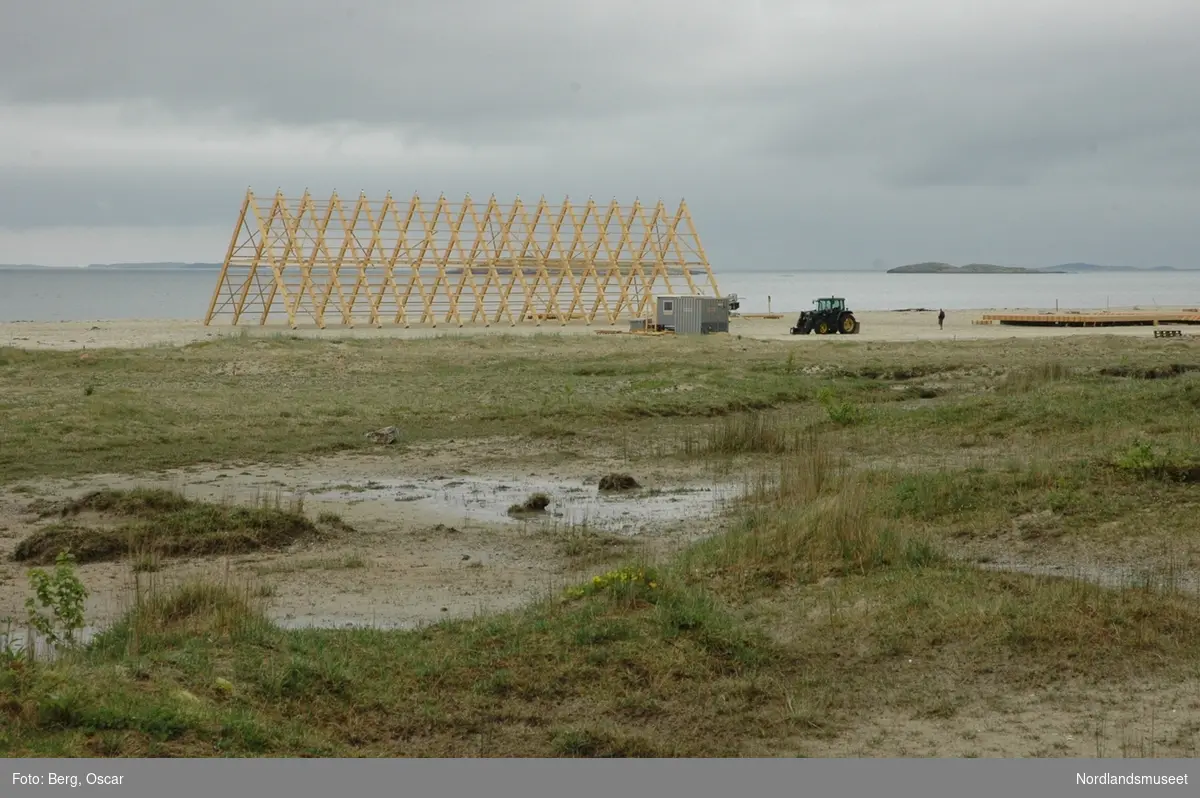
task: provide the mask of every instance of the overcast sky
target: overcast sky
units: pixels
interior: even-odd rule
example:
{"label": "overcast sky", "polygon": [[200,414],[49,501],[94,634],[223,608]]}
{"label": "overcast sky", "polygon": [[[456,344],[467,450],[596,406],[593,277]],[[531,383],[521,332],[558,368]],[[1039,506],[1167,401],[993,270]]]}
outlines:
{"label": "overcast sky", "polygon": [[870,268],[926,260],[1041,266],[1077,260],[1108,264],[1197,266],[1200,238],[1200,2],[1196,0],[641,0],[400,0],[335,3],[310,0],[104,0],[0,0],[0,261],[62,265],[121,260],[221,260],[247,185],[262,193],[382,193],[538,199],[678,201],[686,197],[714,267]]}

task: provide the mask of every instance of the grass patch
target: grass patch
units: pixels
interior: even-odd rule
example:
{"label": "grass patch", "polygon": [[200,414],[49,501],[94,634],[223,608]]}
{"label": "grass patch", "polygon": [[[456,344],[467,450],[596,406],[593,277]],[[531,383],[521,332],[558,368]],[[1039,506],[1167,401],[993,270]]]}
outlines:
{"label": "grass patch", "polygon": [[1098,455],[1094,458],[1031,461],[988,468],[980,466],[915,472],[889,471],[874,476],[881,487],[878,512],[936,531],[946,539],[969,539],[978,544],[990,543],[996,554],[1012,554],[1005,550],[1014,538],[1028,542],[1067,539],[1086,544],[1102,558],[1109,548],[1125,546],[1138,539],[1147,552],[1186,552],[1193,546],[1189,517],[1194,513],[1191,481],[1178,475],[1183,468],[1176,459],[1163,466],[1160,455],[1148,454],[1140,444],[1113,457]]}
{"label": "grass patch", "polygon": [[1160,447],[1149,441],[1137,441],[1114,458],[1113,465],[1121,471],[1141,479],[1151,479],[1180,482],[1200,482],[1200,458],[1191,452],[1186,452],[1171,448]]}
{"label": "grass patch", "polygon": [[[13,552],[14,561],[35,564],[51,563],[60,551],[69,550],[80,563],[120,559],[132,553],[147,571],[157,557],[200,556],[280,549],[302,540],[319,540],[349,529],[340,519],[325,518],[315,523],[302,512],[302,506],[285,507],[265,502],[250,506],[215,504],[189,499],[175,492],[161,490],[105,491],[95,492],[56,509],[62,520],[46,525],[20,541]],[[96,516],[83,524],[77,518],[86,513]]]}
{"label": "grass patch", "polygon": [[691,580],[720,585],[738,595],[758,589],[774,589],[785,585],[810,584],[827,577],[868,574],[883,568],[923,567],[940,563],[945,559],[930,541],[914,535],[900,524],[874,513],[875,501],[870,483],[858,474],[844,470],[819,438],[813,437],[804,456],[782,462],[776,479],[761,483],[751,498],[756,500],[733,529],[726,534],[698,546],[687,554],[685,568]]}
{"label": "grass patch", "polygon": [[[936,394],[939,401],[997,382],[1019,362],[1022,373],[1048,375],[1068,357],[1077,373],[1066,384],[1088,377],[1112,385],[1127,383],[1189,384],[1195,375],[1180,364],[1181,345],[1102,336],[1055,340],[957,342],[952,349],[919,342],[882,346],[868,342],[815,342],[800,354],[789,342],[747,342],[716,336],[638,340],[623,336],[493,336],[415,339],[399,347],[387,341],[236,337],[184,347],[96,351],[86,364],[75,353],[0,348],[0,359],[7,361],[4,411],[0,416],[0,483],[39,477],[160,469],[214,461],[279,461],[351,450],[381,451],[366,440],[364,433],[391,424],[405,430],[405,445],[454,438],[460,440],[537,428],[557,437],[591,431],[612,436],[639,422],[706,420],[764,410],[822,409],[831,425],[854,428],[878,402]],[[782,445],[767,438],[736,451],[772,451]],[[1163,371],[1178,376],[1168,380],[1138,380],[1131,375]],[[817,402],[823,388],[836,397],[831,414]],[[244,399],[232,407],[225,399],[231,391]],[[733,437],[754,441],[753,429]],[[891,390],[914,383],[914,390]]]}
{"label": "grass patch", "polygon": [[1108,366],[1098,369],[1098,374],[1108,377],[1143,379],[1147,380],[1172,378],[1200,370],[1200,364],[1191,364],[1172,363],[1163,365],[1143,365],[1139,366],[1127,365]]}

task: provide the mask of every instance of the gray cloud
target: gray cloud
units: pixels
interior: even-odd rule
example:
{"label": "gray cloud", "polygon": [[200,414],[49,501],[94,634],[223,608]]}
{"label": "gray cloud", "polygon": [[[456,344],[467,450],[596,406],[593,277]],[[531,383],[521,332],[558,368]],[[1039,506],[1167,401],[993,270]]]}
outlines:
{"label": "gray cloud", "polygon": [[[1200,48],[1195,47],[1195,31],[1200,23],[1200,6],[1159,2],[1170,12],[1125,30],[1119,27],[1074,31],[1065,17],[1061,36],[1027,42],[987,39],[951,43],[935,52],[905,53],[880,70],[826,83],[800,77],[794,89],[816,112],[791,114],[766,134],[766,147],[782,156],[803,160],[817,153],[858,153],[871,164],[872,174],[887,186],[906,187],[926,185],[1034,185],[1052,180],[1059,169],[1088,171],[1096,181],[1141,183],[1156,157],[1155,149],[1142,146],[1174,138],[1176,157],[1182,141],[1200,131],[1200,88],[1183,76],[1200,73]],[[1194,139],[1186,160],[1200,163],[1200,139]],[[1099,172],[1088,165],[1103,164]]]}
{"label": "gray cloud", "polygon": [[150,100],[186,116],[222,107],[259,122],[309,125],[338,120],[406,126],[419,133],[442,136],[452,131],[469,140],[523,127],[520,122],[617,114],[641,107],[662,108],[699,99],[671,92],[673,81],[697,59],[721,46],[721,27],[704,24],[701,5],[656,4],[610,1],[600,12],[548,0],[501,3],[466,0],[407,0],[403,3],[365,0],[341,7],[310,0],[167,4],[134,0],[117,0],[100,4],[77,4],[66,14],[52,2],[28,4],[0,34],[0,95],[15,103]]}
{"label": "gray cloud", "polygon": [[230,225],[244,190],[355,194],[521,196],[688,199],[710,251],[730,262],[834,267],[931,258],[1037,263],[1084,259],[1190,265],[1195,214],[1200,205],[1200,49],[1194,45],[1200,10],[1195,0],[1146,0],[1123,9],[1080,0],[909,0],[765,0],[737,3],[631,0],[572,5],[548,0],[359,2],[340,8],[311,0],[219,0],[191,5],[132,0],[79,4],[45,0],[6,8],[0,43],[0,260],[6,260],[4,230],[125,226]]}

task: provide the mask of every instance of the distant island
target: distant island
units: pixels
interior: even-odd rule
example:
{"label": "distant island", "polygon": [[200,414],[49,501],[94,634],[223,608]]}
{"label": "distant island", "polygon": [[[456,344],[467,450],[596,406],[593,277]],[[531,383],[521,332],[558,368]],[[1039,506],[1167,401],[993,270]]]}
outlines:
{"label": "distant island", "polygon": [[1062,273],[1030,268],[1003,266],[991,264],[969,264],[959,267],[947,263],[935,262],[924,262],[926,263],[911,264],[890,269],[887,273],[908,274],[1031,274]]}
{"label": "distant island", "polygon": [[1006,266],[991,264],[968,264],[960,267],[940,262],[926,262],[906,265],[890,269],[885,273],[908,274],[1070,274],[1093,273],[1134,272],[1167,272],[1190,271],[1167,266],[1147,269],[1123,266],[1108,266],[1083,263],[1064,264],[1048,268],[1037,268]]}

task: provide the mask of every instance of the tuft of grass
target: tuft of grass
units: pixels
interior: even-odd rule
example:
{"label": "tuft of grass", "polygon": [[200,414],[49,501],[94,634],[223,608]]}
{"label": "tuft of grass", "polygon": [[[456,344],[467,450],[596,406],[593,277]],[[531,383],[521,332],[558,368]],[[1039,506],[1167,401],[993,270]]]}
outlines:
{"label": "tuft of grass", "polygon": [[1070,379],[1075,373],[1072,368],[1059,361],[1051,361],[1024,368],[1016,369],[1006,373],[999,385],[1000,390],[1011,393],[1028,393],[1048,384],[1058,383]]}
{"label": "tuft of grass", "polygon": [[530,495],[522,502],[511,505],[508,509],[508,513],[514,516],[543,513],[548,507],[550,503],[550,498],[546,494],[538,492]]}
{"label": "tuft of grass", "polygon": [[228,579],[214,581],[198,578],[176,584],[162,585],[153,580],[136,582],[134,606],[112,626],[97,635],[89,647],[90,654],[99,661],[130,660],[137,672],[141,667],[142,658],[182,646],[186,649],[198,638],[235,644],[245,640],[257,639],[274,628],[266,616],[263,601],[271,592],[254,583],[236,583]]}
{"label": "tuft of grass", "polygon": [[613,473],[603,476],[598,483],[598,490],[604,492],[614,492],[634,490],[641,487],[637,480],[631,475],[622,473]]}
{"label": "tuft of grass", "polygon": [[798,450],[802,439],[801,430],[788,424],[776,415],[759,412],[752,412],[726,416],[706,428],[698,454],[712,455],[767,454],[781,454]]}
{"label": "tuft of grass", "polygon": [[[68,549],[80,563],[120,559],[130,553],[148,566],[159,557],[198,556],[278,549],[302,540],[319,540],[349,528],[339,520],[313,523],[298,509],[263,504],[255,506],[222,505],[192,500],[172,491],[113,491],[92,493],[57,510],[64,519],[44,526],[20,541],[11,556],[15,561],[39,564],[51,562],[58,552]],[[96,523],[82,524],[73,517],[90,510],[100,516]]]}
{"label": "tuft of grass", "polygon": [[186,509],[194,503],[177,491],[153,488],[135,488],[129,490],[107,489],[90,492],[76,499],[43,510],[40,514],[43,518],[55,515],[65,518],[78,515],[86,511],[133,517],[154,517]]}

